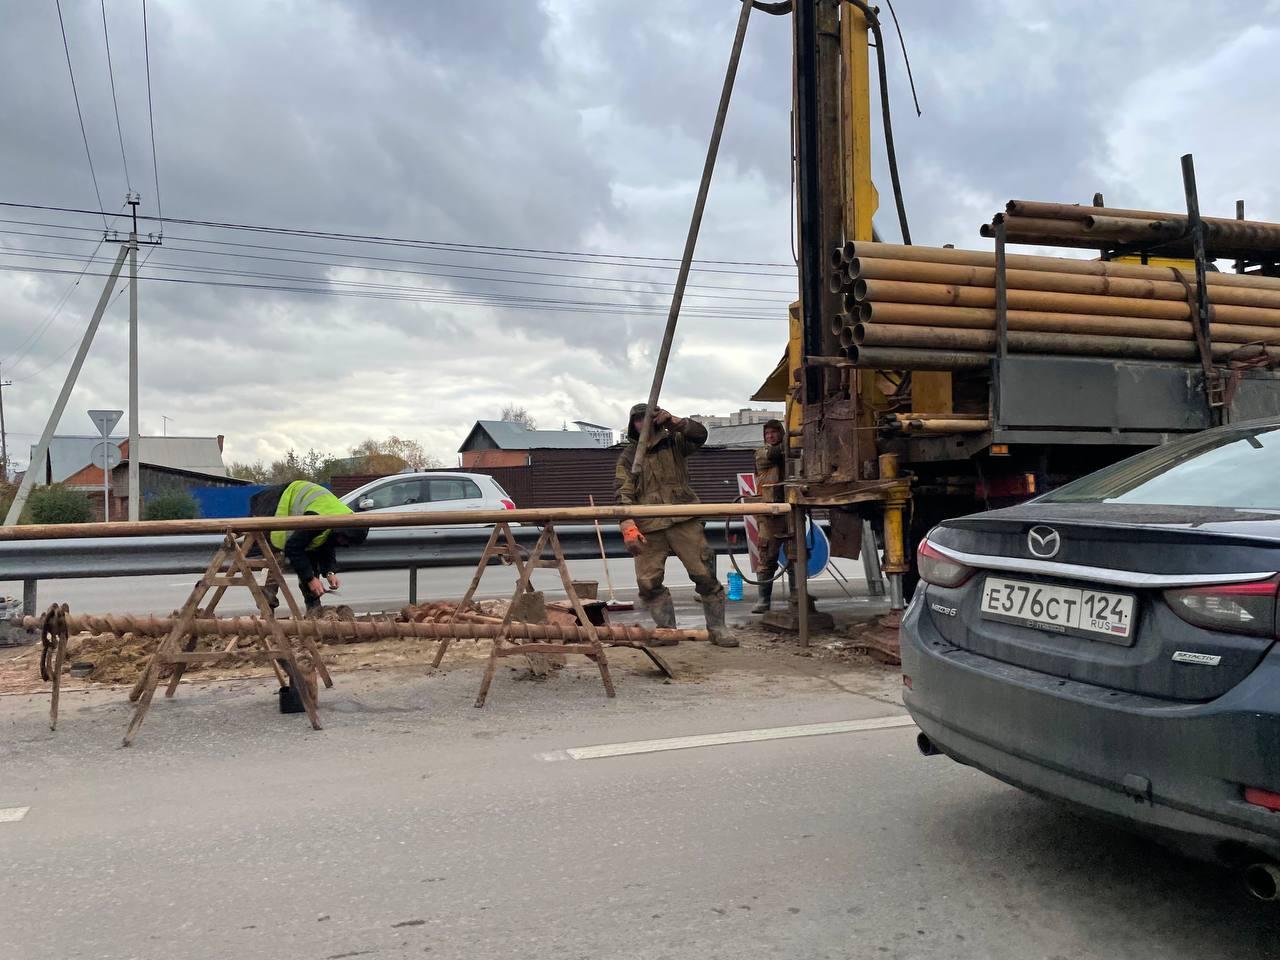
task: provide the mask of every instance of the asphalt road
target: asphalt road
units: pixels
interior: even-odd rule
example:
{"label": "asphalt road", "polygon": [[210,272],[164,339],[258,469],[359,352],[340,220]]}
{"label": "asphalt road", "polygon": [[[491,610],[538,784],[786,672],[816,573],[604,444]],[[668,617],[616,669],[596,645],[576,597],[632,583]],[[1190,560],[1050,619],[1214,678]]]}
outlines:
{"label": "asphalt road", "polygon": [[1280,911],[1248,899],[1232,877],[1046,803],[943,759],[918,756],[911,726],[579,760],[559,759],[573,746],[899,715],[891,671],[841,670],[773,651],[777,670],[749,671],[743,651],[712,651],[717,669],[699,680],[664,684],[616,659],[620,696],[608,702],[588,673],[571,666],[545,683],[521,682],[504,670],[484,711],[470,707],[478,676],[474,663],[426,677],[419,670],[342,676],[323,701],[326,730],[312,733],[301,717],[277,714],[269,687],[252,681],[185,687],[177,699],[157,702],[134,748],[117,746],[128,712],[119,692],[66,696],[59,732],[47,731],[45,698],[0,697],[0,957],[27,960],[86,958],[469,958],[898,958],[902,960],[1081,960],[1280,957]]}
{"label": "asphalt road", "polygon": [[[68,602],[73,611],[92,613],[127,612],[164,614],[181,606],[198,577],[173,575],[85,580],[78,579],[41,581],[38,599],[42,608],[53,602]],[[342,587],[325,602],[348,604],[359,610],[376,609],[397,609],[408,601],[408,571],[364,571],[341,575]],[[474,566],[420,569],[418,576],[419,600],[462,597],[474,573]],[[514,568],[495,564],[486,568],[479,597],[510,597],[518,579]],[[608,569],[619,595],[633,596],[635,591],[634,567],[629,559],[611,560]],[[598,580],[601,597],[608,597],[604,564],[597,560],[568,561],[575,579]],[[247,594],[239,590],[229,593],[218,609],[227,614],[252,612],[253,608]],[[556,571],[541,570],[534,573],[534,585],[551,595],[564,595]],[[666,584],[675,589],[692,586],[682,566],[674,558],[668,562]],[[840,560],[838,569],[862,589],[866,589],[860,562]],[[21,582],[0,582],[0,595],[22,597]],[[816,586],[838,592],[827,572],[812,581]],[[718,564],[722,582],[731,566],[722,556]],[[748,597],[754,597],[753,588],[747,586]]]}

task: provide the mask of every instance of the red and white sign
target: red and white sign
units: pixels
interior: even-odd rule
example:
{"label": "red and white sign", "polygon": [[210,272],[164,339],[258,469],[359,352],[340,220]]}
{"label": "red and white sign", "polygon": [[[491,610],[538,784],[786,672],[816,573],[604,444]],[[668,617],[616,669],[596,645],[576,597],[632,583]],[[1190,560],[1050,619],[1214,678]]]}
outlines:
{"label": "red and white sign", "polygon": [[[744,520],[748,543],[748,548],[752,572],[758,572],[760,567],[760,556],[758,518],[754,516],[746,516]],[[748,503],[759,499],[756,474],[752,473],[739,473],[737,477],[739,493]]]}

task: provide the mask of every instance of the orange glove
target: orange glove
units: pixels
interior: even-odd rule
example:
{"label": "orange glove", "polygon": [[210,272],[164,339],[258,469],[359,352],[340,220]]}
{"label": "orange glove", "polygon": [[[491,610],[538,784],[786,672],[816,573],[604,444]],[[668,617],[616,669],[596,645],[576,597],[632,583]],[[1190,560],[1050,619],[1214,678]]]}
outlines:
{"label": "orange glove", "polygon": [[620,525],[626,549],[633,556],[639,555],[643,545],[647,540],[634,521],[625,519]]}

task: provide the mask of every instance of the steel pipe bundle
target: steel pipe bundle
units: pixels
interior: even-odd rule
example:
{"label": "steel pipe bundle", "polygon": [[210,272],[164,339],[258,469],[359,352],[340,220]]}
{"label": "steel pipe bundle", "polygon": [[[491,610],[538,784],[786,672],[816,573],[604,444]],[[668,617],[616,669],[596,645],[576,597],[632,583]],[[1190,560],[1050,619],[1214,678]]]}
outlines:
{"label": "steel pipe bundle", "polygon": [[[287,637],[307,637],[321,642],[338,644],[398,638],[449,639],[483,639],[497,637],[502,625],[487,623],[416,623],[388,621],[298,620],[283,619],[274,621]],[[102,615],[82,614],[66,616],[70,633],[84,632],[121,635],[131,632],[137,636],[166,636],[177,622],[174,618],[110,614]],[[596,633],[603,642],[646,643],[652,641],[707,640],[707,631],[617,625],[595,626]],[[202,618],[194,621],[194,629],[199,636],[227,638],[269,637],[273,623],[258,617],[233,617],[229,618]],[[546,642],[585,643],[591,639],[587,629],[577,625],[541,624],[514,621],[507,627],[507,636],[517,640],[524,639]],[[29,629],[38,629],[42,621],[37,617],[26,617],[23,624]]]}
{"label": "steel pipe bundle", "polygon": [[[832,324],[848,361],[858,367],[931,370],[976,370],[987,366],[997,347],[996,267],[993,253],[857,241],[834,252],[843,310]],[[1012,352],[1153,360],[1194,364],[1200,360],[1192,319],[1196,315],[1194,278],[1167,267],[1012,254],[1005,257],[1007,347]],[[1280,278],[1238,274],[1211,274],[1206,277],[1210,298],[1210,331],[1213,360],[1221,362],[1267,356],[1280,361]],[[1028,209],[1029,219],[1050,220],[1038,205]],[[1085,220],[1061,217],[1058,221],[1083,231]]]}
{"label": "steel pipe bundle", "polygon": [[[1003,224],[1008,242],[1102,249],[1124,246],[1155,247],[1155,253],[1167,256],[1187,256],[1191,248],[1188,219],[1185,215],[1140,210],[1013,200],[980,231],[983,237],[994,237],[998,224]],[[1202,217],[1208,254],[1212,258],[1280,260],[1280,224],[1266,222]]]}

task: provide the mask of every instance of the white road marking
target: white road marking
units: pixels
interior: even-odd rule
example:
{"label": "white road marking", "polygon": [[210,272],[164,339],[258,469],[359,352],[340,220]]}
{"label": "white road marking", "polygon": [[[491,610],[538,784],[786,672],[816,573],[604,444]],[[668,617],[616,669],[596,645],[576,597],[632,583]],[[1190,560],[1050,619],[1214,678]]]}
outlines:
{"label": "white road marking", "polygon": [[21,821],[30,809],[29,805],[24,807],[0,808],[0,823]]}
{"label": "white road marking", "polygon": [[729,744],[869,731],[914,726],[914,721],[908,716],[891,716],[875,718],[725,732],[721,733],[627,742],[570,748],[537,754],[535,758],[545,761],[596,759]]}

